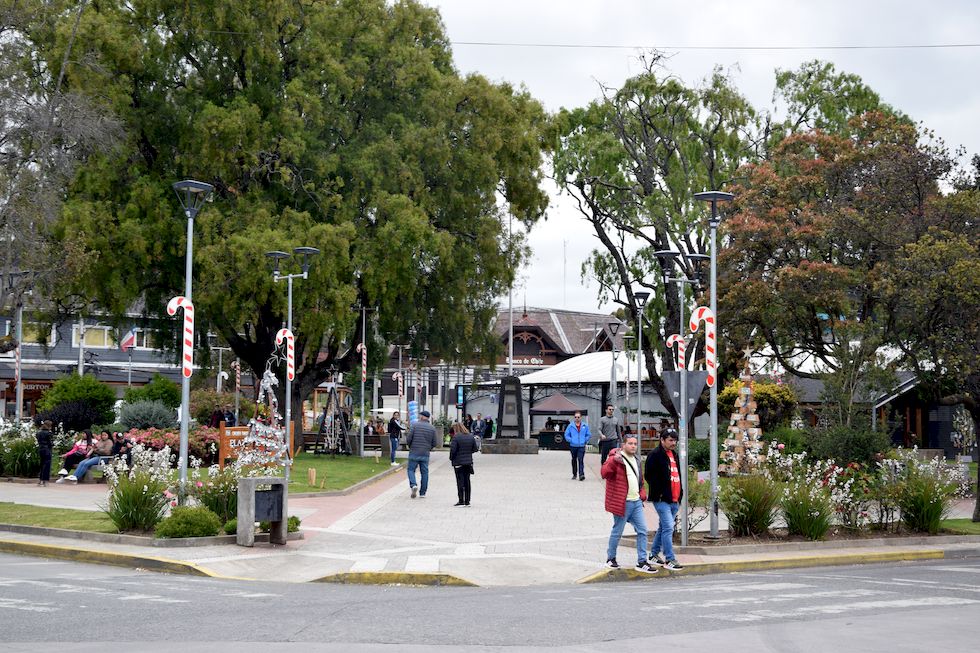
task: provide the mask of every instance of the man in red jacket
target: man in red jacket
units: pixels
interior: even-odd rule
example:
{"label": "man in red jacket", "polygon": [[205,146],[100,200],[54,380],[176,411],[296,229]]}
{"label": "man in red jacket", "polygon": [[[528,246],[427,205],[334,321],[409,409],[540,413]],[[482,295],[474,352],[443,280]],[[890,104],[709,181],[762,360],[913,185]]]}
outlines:
{"label": "man in red jacket", "polygon": [[637,444],[636,436],[631,435],[626,437],[622,448],[612,450],[601,468],[601,476],[606,480],[605,495],[605,510],[613,514],[613,525],[608,544],[606,566],[614,569],[619,568],[616,558],[616,553],[626,522],[631,523],[635,530],[638,561],[635,568],[638,572],[652,574],[660,570],[647,562],[647,529],[643,508],[643,501],[646,495],[640,471],[640,463],[636,456]]}

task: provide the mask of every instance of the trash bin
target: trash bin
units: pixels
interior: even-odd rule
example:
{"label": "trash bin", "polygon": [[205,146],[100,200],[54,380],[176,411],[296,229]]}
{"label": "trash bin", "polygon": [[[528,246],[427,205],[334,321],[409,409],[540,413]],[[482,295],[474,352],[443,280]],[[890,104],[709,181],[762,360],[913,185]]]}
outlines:
{"label": "trash bin", "polygon": [[[286,544],[288,525],[288,488],[285,479],[280,477],[251,477],[238,480],[238,510],[236,543],[241,546],[254,546],[256,521],[267,521],[271,522],[270,535],[270,543]],[[258,490],[258,486],[270,486],[269,490]]]}

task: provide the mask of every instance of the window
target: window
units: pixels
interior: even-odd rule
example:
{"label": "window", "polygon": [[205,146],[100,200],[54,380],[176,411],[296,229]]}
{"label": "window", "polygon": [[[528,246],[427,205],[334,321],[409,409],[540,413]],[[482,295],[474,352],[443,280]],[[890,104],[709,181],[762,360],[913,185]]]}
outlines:
{"label": "window", "polygon": [[[84,338],[84,344],[85,348],[101,348],[105,349],[115,347],[116,343],[115,338],[110,327],[104,326],[93,325],[85,327]],[[78,348],[78,325],[72,326],[72,347]]]}
{"label": "window", "polygon": [[160,334],[150,330],[138,329],[137,328],[135,336],[135,349],[149,349],[158,350],[163,349]]}
{"label": "window", "polygon": [[[23,344],[41,345],[46,343],[49,346],[54,346],[56,339],[54,328],[49,325],[40,323],[31,323],[25,322],[22,332],[22,340]],[[11,333],[14,333],[14,326],[11,322]]]}

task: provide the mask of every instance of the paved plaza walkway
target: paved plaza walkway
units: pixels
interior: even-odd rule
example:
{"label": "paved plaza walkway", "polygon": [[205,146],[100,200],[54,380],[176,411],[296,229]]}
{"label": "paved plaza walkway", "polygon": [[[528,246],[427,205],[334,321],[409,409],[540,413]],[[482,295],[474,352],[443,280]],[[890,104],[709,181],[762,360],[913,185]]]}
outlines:
{"label": "paved plaza walkway", "polygon": [[[454,474],[445,452],[433,452],[428,497],[411,499],[404,470],[346,496],[290,498],[289,513],[301,517],[305,539],[280,546],[257,544],[253,549],[231,545],[161,548],[74,541],[71,546],[121,553],[155,556],[194,563],[216,574],[233,577],[304,582],[344,572],[400,572],[449,574],[482,586],[502,585],[515,586],[573,582],[601,570],[612,517],[604,511],[604,485],[598,474],[599,455],[586,456],[586,481],[572,480],[567,452],[542,451],[537,455],[477,455],[471,507],[457,507]],[[0,501],[94,510],[105,500],[105,486],[32,485],[0,482]],[[0,532],[1,539],[65,545],[61,538]],[[624,539],[617,556],[623,567],[635,564],[635,543]],[[651,533],[656,530],[657,516],[648,504],[647,520]],[[703,562],[708,556],[680,555],[683,564]],[[710,561],[736,560],[740,557],[711,555]],[[956,512],[965,512],[973,507],[963,503]],[[707,519],[698,528],[707,530]]]}

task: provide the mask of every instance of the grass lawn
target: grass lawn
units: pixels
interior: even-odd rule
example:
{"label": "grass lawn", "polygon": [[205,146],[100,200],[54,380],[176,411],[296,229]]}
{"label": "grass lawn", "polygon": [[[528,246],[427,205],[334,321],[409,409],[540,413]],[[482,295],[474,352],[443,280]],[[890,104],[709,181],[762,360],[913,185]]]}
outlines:
{"label": "grass lawn", "polygon": [[[350,456],[315,455],[305,452],[299,452],[296,456],[292,467],[289,488],[290,493],[304,492],[335,491],[342,490],[390,468],[390,460],[382,456],[377,464],[373,457],[365,458]],[[308,469],[316,469],[316,484],[311,486],[308,481]]]}
{"label": "grass lawn", "polygon": [[0,523],[59,528],[109,533],[119,532],[105,513],[79,510],[42,507],[4,502],[0,502]]}
{"label": "grass lawn", "polygon": [[945,530],[959,534],[974,535],[980,535],[980,522],[973,522],[967,518],[955,519],[942,520],[941,527]]}

